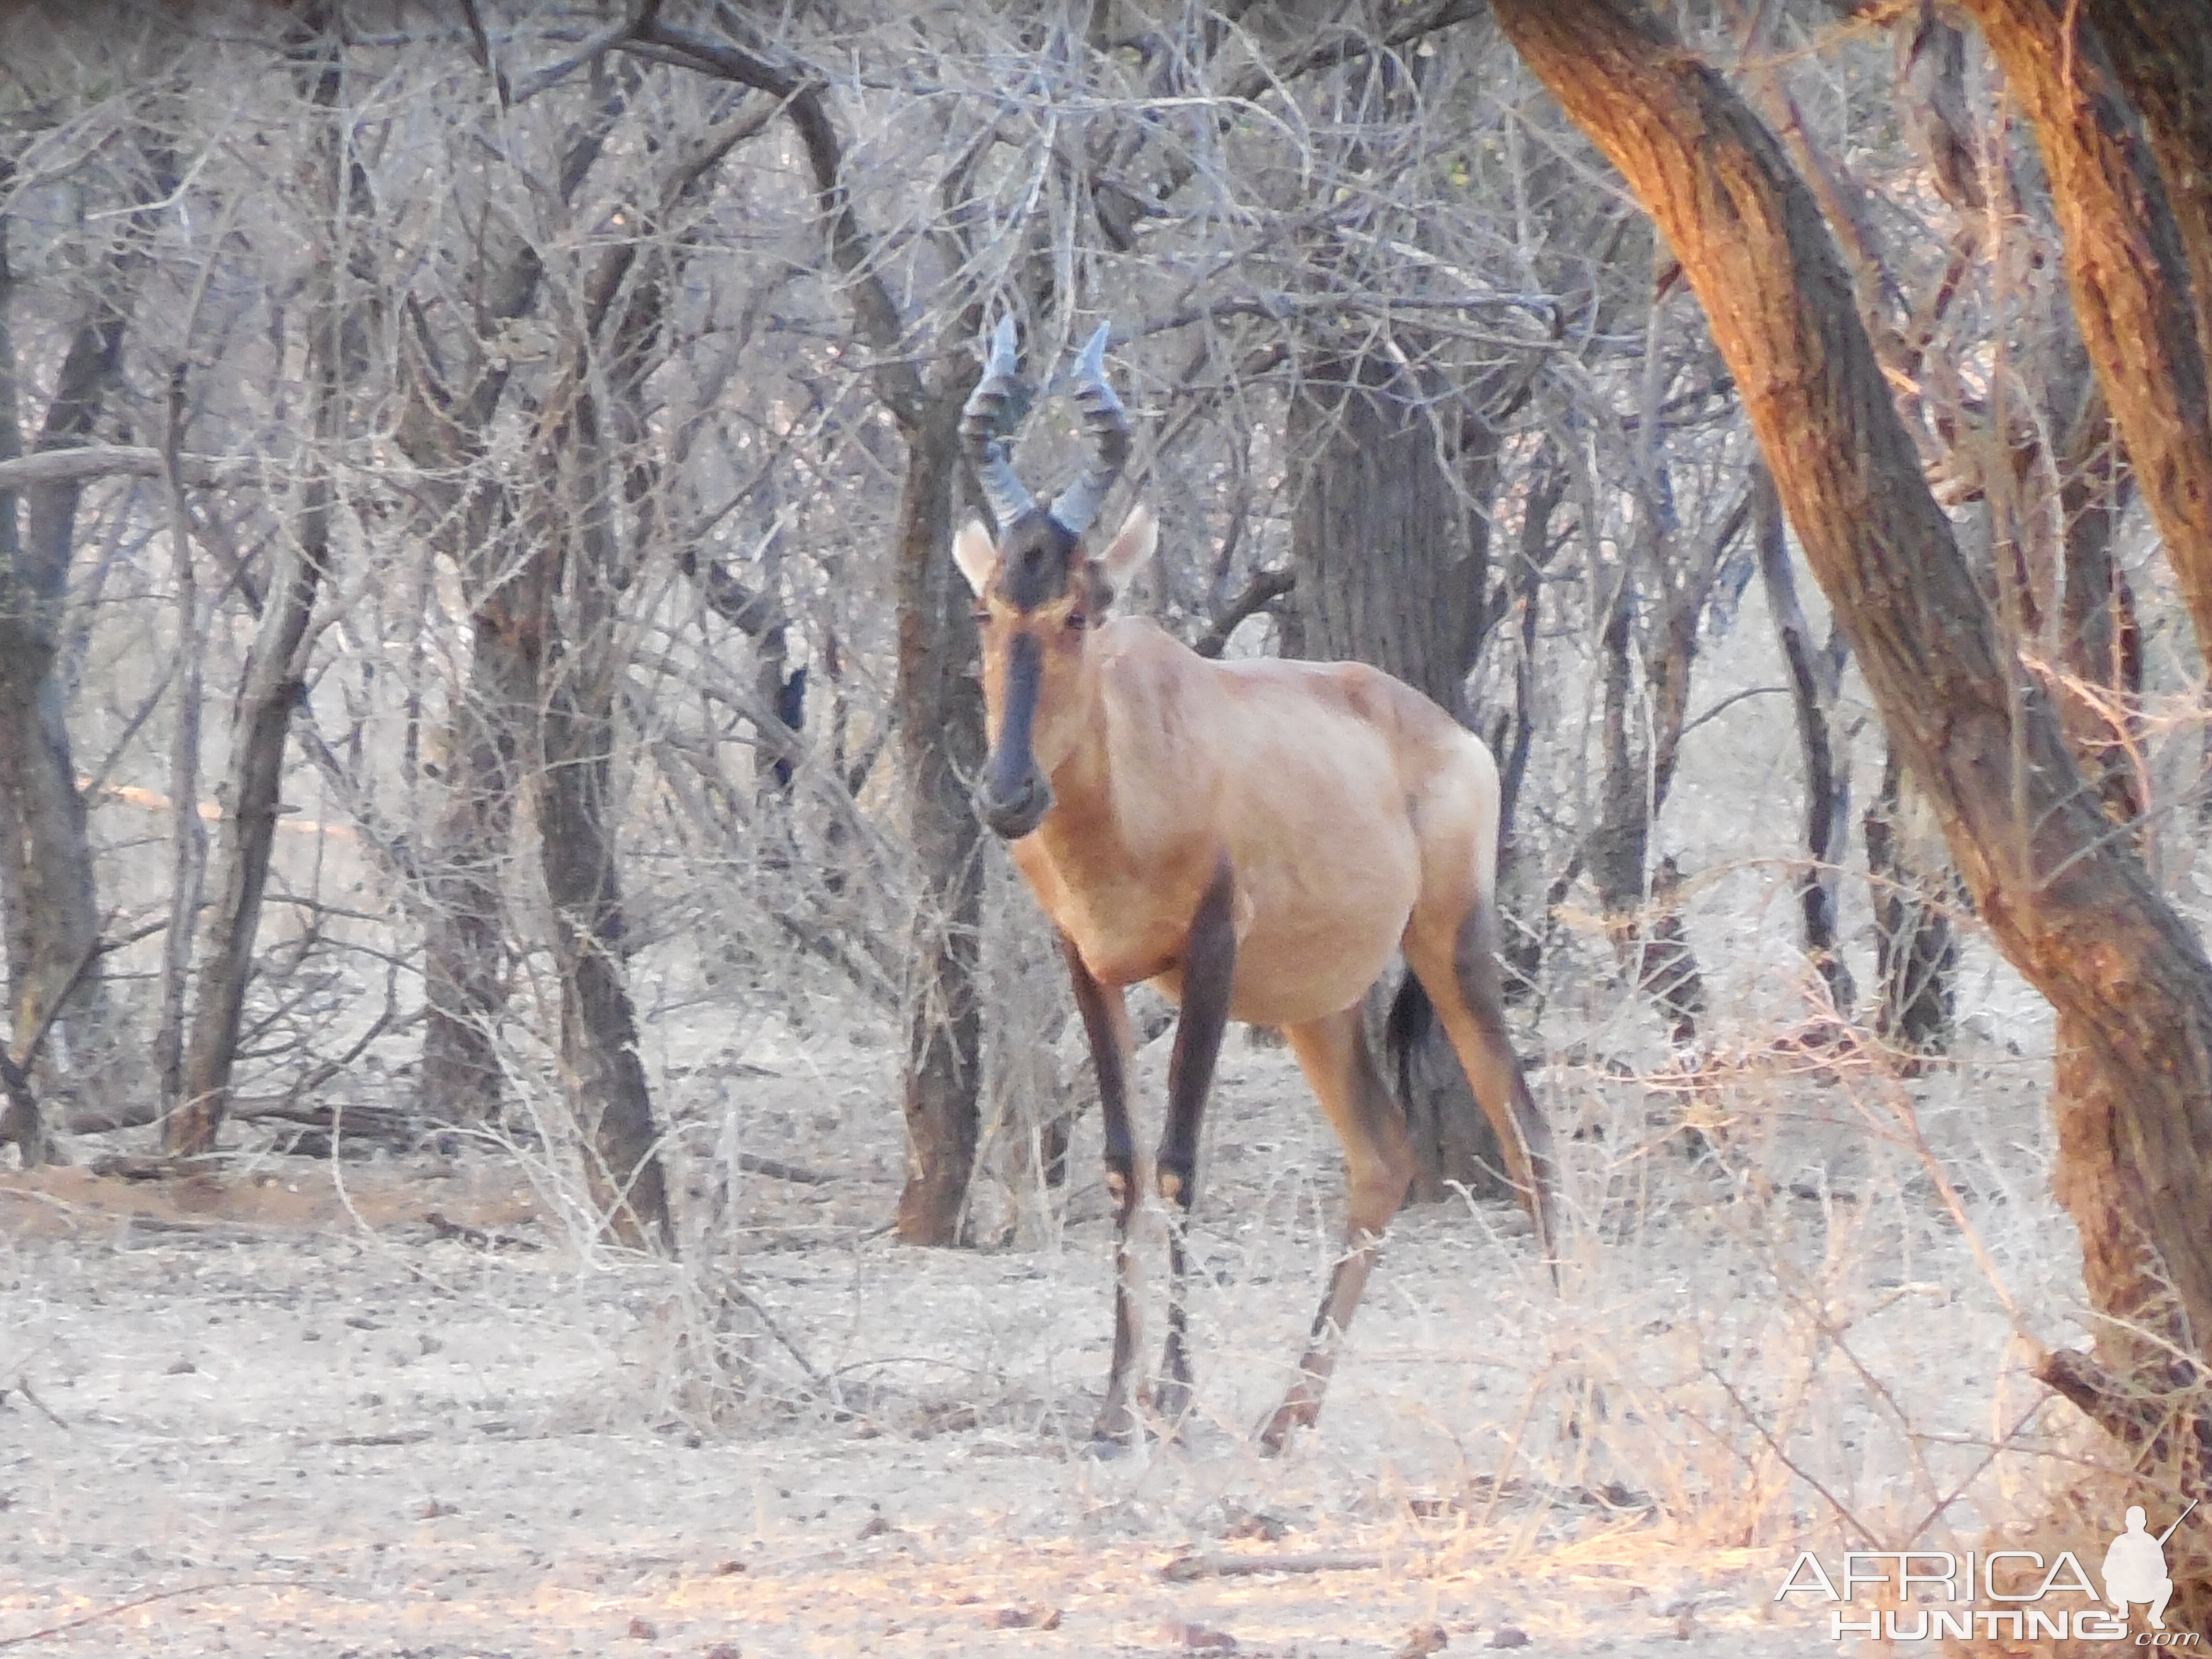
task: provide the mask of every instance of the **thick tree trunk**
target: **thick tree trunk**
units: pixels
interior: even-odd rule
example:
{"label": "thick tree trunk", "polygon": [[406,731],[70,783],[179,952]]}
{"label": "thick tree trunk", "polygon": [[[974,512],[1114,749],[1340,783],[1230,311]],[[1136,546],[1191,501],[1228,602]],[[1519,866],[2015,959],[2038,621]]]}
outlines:
{"label": "thick tree trunk", "polygon": [[[420,1099],[426,1116],[457,1124],[496,1121],[506,1100],[496,1030],[507,1000],[510,935],[502,876],[514,851],[514,816],[524,782],[522,750],[535,724],[544,645],[543,564],[515,555],[512,504],[500,480],[486,475],[491,425],[501,406],[509,373],[471,334],[446,343],[459,366],[445,372],[438,347],[420,332],[402,338],[402,364],[410,393],[395,436],[425,475],[422,531],[454,564],[470,612],[471,648],[466,681],[452,714],[441,781],[444,793],[423,866],[425,1011]],[[544,265],[535,249],[512,231],[484,256],[483,327],[492,328],[529,313],[541,289]],[[561,173],[564,184],[574,182],[598,149],[598,128],[572,137]]]}
{"label": "thick tree trunk", "polygon": [[896,696],[903,793],[922,888],[910,954],[903,1103],[908,1137],[907,1179],[897,1207],[897,1236],[905,1243],[944,1246],[956,1243],[979,1139],[982,1024],[979,990],[982,833],[963,778],[977,775],[986,757],[981,688],[968,670],[976,650],[967,596],[951,558],[949,533],[959,459],[957,424],[975,380],[973,368],[947,373],[907,434],[909,459],[899,508],[895,592],[898,627]]}
{"label": "thick tree trunk", "polygon": [[[2002,651],[1992,617],[1931,494],[1853,305],[1849,281],[1809,194],[1740,98],[1637,0],[1494,0],[1493,15],[1528,64],[1618,167],[1658,223],[1706,309],[1801,542],[1850,640],[1895,745],[1936,810],[1979,912],[2007,957],[2052,1001],[2087,1073],[2061,1073],[2059,1192],[2081,1205],[2084,1236],[2101,1236],[2124,1218],[2172,1289],[2194,1370],[2212,1335],[2212,966],[2194,933],[2168,907],[2081,777],[2047,696]],[[2100,1102],[2109,1102],[2109,1129],[2084,1132]]]}
{"label": "thick tree trunk", "polygon": [[[1456,717],[1464,718],[1462,687],[1470,669],[1485,597],[1488,544],[1486,521],[1467,509],[1448,466],[1450,453],[1435,427],[1436,388],[1412,382],[1411,372],[1379,352],[1326,358],[1310,365],[1290,409],[1286,443],[1305,478],[1291,512],[1290,564],[1296,579],[1291,602],[1301,614],[1304,653],[1317,660],[1358,659],[1371,663],[1425,694]],[[1468,488],[1495,488],[1498,440],[1485,424],[1468,422],[1480,453],[1467,457]]]}
{"label": "thick tree trunk", "polygon": [[1856,995],[1855,982],[1841,952],[1837,926],[1841,855],[1849,830],[1850,767],[1846,739],[1834,714],[1843,664],[1840,652],[1816,644],[1800,604],[1787,547],[1785,516],[1771,477],[1761,466],[1754,480],[1753,507],[1759,568],[1788,671],[1805,780],[1807,866],[1796,881],[1806,953],[1826,984],[1829,1000],[1840,1021],[1850,1019]]}
{"label": "thick tree trunk", "polygon": [[[2163,537],[2203,651],[2212,656],[2212,403],[2189,283],[2191,263],[2155,159],[2139,137],[2098,29],[2080,27],[2084,18],[2108,13],[2130,57],[2182,54],[2160,70],[2136,75],[2147,91],[2204,60],[2208,7],[2199,0],[2160,0],[2155,8],[2130,0],[1964,0],[2035,130],[2064,240],[2075,319],[2149,509]],[[2153,107],[2174,112],[2172,161],[2200,198],[2207,153],[2187,148],[2203,136],[2191,113],[2212,95],[2201,82],[2176,101],[2153,99]]]}
{"label": "thick tree trunk", "polygon": [[[1292,512],[1290,556],[1299,653],[1320,660],[1360,659],[1381,667],[1465,720],[1463,689],[1484,628],[1489,557],[1488,521],[1466,502],[1487,502],[1497,488],[1501,447],[1496,426],[1476,412],[1460,419],[1455,447],[1437,428],[1437,391],[1382,351],[1328,355],[1310,364],[1291,407],[1286,442],[1305,476]],[[1504,1158],[1439,1025],[1430,1024],[1413,1043],[1396,1079],[1419,1164],[1414,1200],[1439,1201],[1456,1184],[1483,1194],[1497,1193]],[[1395,987],[1387,980],[1369,999],[1370,1036],[1378,1044]],[[1517,398],[1522,379],[1474,394],[1481,406]]]}
{"label": "thick tree trunk", "polygon": [[2086,0],[2081,9],[2109,52],[2121,85],[2138,113],[2158,165],[2189,270],[2202,355],[2212,367],[2212,0]]}
{"label": "thick tree trunk", "polygon": [[[0,492],[0,907],[3,908],[9,1013],[16,1042],[27,1042],[66,991],[74,1010],[54,1021],[53,1071],[64,1076],[99,1066],[94,1054],[74,1056],[68,1050],[97,1039],[106,1000],[96,948],[99,924],[94,866],[64,714],[62,686],[55,673],[82,483],[67,479],[28,487],[20,529],[15,495]],[[87,441],[119,357],[125,320],[111,300],[101,300],[72,337],[33,449],[46,453]],[[0,216],[0,397],[1,459],[9,459],[20,442],[13,344],[6,326],[6,220]],[[46,1134],[24,1110],[16,1111],[7,1130],[28,1163],[46,1155]]]}

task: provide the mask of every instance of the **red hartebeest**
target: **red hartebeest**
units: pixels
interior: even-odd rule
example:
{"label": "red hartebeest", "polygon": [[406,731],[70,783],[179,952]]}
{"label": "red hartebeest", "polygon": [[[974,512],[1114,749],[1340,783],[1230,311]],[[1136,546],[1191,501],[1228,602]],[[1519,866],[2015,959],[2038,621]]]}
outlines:
{"label": "red hartebeest", "polygon": [[1148,620],[1106,615],[1116,594],[1156,549],[1155,521],[1139,506],[1101,556],[1084,557],[1079,543],[1127,459],[1130,428],[1103,373],[1104,325],[1077,362],[1074,392],[1097,453],[1077,483],[1048,507],[1036,506],[1011,465],[1009,429],[1025,404],[1011,320],[1002,322],[962,428],[1001,533],[972,522],[956,537],[955,558],[977,597],[990,754],[976,802],[1059,933],[1101,1085],[1107,1185],[1116,1207],[1115,1340],[1099,1437],[1129,1436],[1136,1339],[1128,1227],[1139,1198],[1125,1085],[1132,1046],[1122,988],[1148,981],[1181,1005],[1156,1179],[1171,1214],[1169,1326],[1156,1411],[1172,1427],[1189,1405],[1182,1222],[1193,1202],[1200,1121],[1227,1020],[1280,1026],[1345,1150],[1349,1199],[1346,1251],[1333,1273],[1296,1381],[1261,1435],[1268,1450],[1316,1419],[1337,1349],[1415,1169],[1407,1128],[1363,1036],[1361,1001],[1398,950],[1406,956],[1407,1014],[1431,1002],[1500,1140],[1546,1255],[1554,1235],[1551,1141],[1507,1036],[1495,956],[1498,775],[1485,744],[1420,693],[1364,664],[1206,660]]}

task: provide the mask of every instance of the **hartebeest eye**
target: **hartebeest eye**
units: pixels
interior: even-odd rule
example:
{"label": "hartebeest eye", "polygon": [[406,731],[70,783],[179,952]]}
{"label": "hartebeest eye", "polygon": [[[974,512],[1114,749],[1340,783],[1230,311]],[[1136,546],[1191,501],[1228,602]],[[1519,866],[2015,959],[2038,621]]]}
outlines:
{"label": "hartebeest eye", "polygon": [[1070,611],[1065,620],[1065,625],[1070,631],[1081,630],[1088,626],[1088,618],[1082,611]]}

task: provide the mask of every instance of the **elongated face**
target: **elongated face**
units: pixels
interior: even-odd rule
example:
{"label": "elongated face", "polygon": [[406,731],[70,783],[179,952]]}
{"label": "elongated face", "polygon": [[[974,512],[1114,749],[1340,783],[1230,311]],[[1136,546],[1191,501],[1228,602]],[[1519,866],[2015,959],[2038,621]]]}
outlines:
{"label": "elongated face", "polygon": [[993,831],[1011,841],[1032,833],[1053,806],[1052,775],[1077,750],[1091,725],[1091,686],[1085,659],[1091,631],[1105,616],[1121,583],[1152,553],[1157,534],[1148,512],[1137,508],[1103,559],[1085,558],[1076,538],[1040,510],[1024,514],[995,544],[981,524],[969,524],[955,539],[955,556],[976,597],[990,756],[975,795],[979,814]]}

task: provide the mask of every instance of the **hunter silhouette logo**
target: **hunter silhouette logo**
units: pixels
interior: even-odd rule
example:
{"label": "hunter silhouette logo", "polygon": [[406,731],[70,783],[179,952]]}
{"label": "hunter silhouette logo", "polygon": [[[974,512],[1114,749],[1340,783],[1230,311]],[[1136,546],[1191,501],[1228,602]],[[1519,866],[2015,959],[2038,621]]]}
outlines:
{"label": "hunter silhouette logo", "polygon": [[2106,1554],[2102,1570],[2106,1598],[2122,1620],[2129,1620],[2131,1603],[2144,1603],[2151,1628],[2160,1631],[2166,1629],[2163,1615],[2174,1588],[2166,1572],[2163,1546],[2197,1504],[2193,1498],[2177,1520],[2155,1539],[2148,1534],[2146,1512],[2142,1506],[2130,1506],[2125,1514],[2126,1530],[2113,1540]]}
{"label": "hunter silhouette logo", "polygon": [[[2149,1534],[2146,1510],[2133,1505],[2125,1512],[2124,1530],[2112,1539],[2102,1562],[2103,1595],[2072,1550],[2048,1558],[2036,1550],[2002,1549],[1960,1554],[1941,1551],[1863,1551],[1845,1554],[1841,1573],[1832,1577],[1814,1552],[1800,1553],[1774,1598],[1810,1594],[1831,1604],[1830,1638],[1855,1635],[1897,1643],[1972,1638],[2130,1641],[2132,1609],[2143,1607],[2148,1627],[2132,1637],[2133,1646],[2197,1648],[2203,1644],[2202,1632],[2167,1631],[2164,1617],[2174,1588],[2165,1559],[2165,1546],[2197,1504],[2194,1498],[2161,1534]],[[1896,1606],[1845,1610],[1862,1586]]]}

